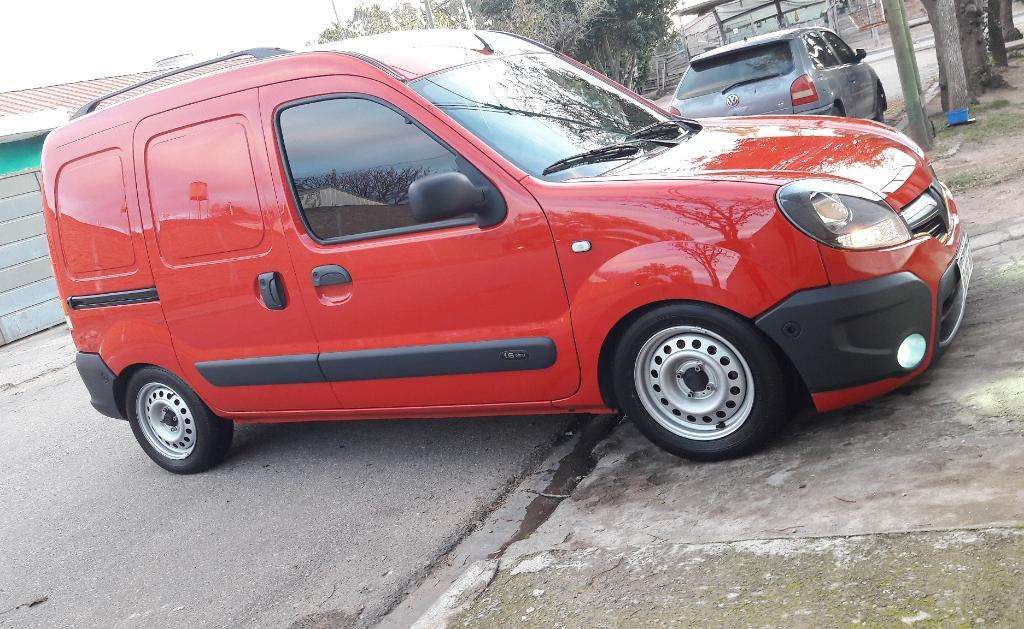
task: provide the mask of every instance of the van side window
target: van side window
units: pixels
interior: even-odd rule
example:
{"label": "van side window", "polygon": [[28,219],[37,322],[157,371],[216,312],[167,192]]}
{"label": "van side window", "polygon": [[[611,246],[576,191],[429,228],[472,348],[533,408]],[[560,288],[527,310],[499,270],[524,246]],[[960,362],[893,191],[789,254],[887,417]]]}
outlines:
{"label": "van side window", "polygon": [[828,68],[840,65],[839,61],[831,51],[822,37],[815,33],[805,35],[805,42],[808,53],[815,65],[820,68]]}
{"label": "van side window", "polygon": [[279,123],[286,158],[299,205],[308,226],[318,239],[325,241],[416,225],[408,200],[408,188],[412,182],[426,175],[460,170],[456,158],[451,152],[402,115],[383,104],[363,98],[340,97],[292,106],[280,112]]}

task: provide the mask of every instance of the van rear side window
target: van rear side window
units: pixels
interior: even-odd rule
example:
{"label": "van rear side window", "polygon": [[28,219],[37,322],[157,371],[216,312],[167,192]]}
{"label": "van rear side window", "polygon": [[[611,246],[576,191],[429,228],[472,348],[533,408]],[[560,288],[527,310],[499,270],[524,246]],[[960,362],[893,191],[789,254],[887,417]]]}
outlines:
{"label": "van rear side window", "polygon": [[767,45],[748,48],[702,60],[695,61],[682,80],[677,92],[677,99],[692,98],[715,92],[727,91],[734,86],[772,78],[789,73],[793,70],[793,59],[789,41],[783,41]]}
{"label": "van rear side window", "polygon": [[264,224],[255,182],[245,127],[241,119],[229,118],[197,124],[156,137],[147,146],[146,161],[150,198],[157,227],[157,241],[162,256],[168,263],[198,262],[224,253],[245,251],[257,247],[264,238]]}
{"label": "van rear side window", "polygon": [[77,280],[128,271],[134,268],[135,256],[131,238],[131,230],[125,192],[122,160],[117,151],[109,150],[73,161],[60,170],[56,186],[56,212],[62,252],[69,274]]}

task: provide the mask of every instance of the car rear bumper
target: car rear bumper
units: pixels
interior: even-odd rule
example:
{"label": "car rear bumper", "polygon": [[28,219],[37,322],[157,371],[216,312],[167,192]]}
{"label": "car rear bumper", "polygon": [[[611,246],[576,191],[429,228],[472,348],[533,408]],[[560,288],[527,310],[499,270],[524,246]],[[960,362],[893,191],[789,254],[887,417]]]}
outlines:
{"label": "car rear bumper", "polygon": [[102,414],[113,418],[124,419],[115,394],[115,375],[107,366],[99,355],[94,353],[78,352],[76,356],[76,366],[85,385],[90,395],[90,401],[93,407]]}
{"label": "car rear bumper", "polygon": [[827,103],[824,105],[805,110],[796,111],[795,113],[801,115],[822,115],[831,114],[833,107],[833,103]]}
{"label": "car rear bumper", "polygon": [[[926,369],[953,340],[963,319],[971,270],[968,240],[964,235],[955,256],[932,286],[911,271],[901,271],[866,280],[798,292],[756,319],[756,325],[782,349],[801,376],[819,410],[827,410],[851,404],[892,390]],[[908,365],[901,365],[898,355],[901,344],[917,333],[928,342],[921,360]]]}

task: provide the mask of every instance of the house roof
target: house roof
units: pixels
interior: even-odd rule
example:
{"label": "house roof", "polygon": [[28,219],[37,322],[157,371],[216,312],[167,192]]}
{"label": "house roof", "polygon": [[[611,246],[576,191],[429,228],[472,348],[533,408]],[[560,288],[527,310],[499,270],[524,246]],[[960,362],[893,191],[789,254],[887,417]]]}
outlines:
{"label": "house roof", "polygon": [[44,110],[63,109],[73,112],[94,98],[132,84],[159,73],[159,70],[139,73],[129,74],[14,91],[0,93],[0,116],[31,113]]}

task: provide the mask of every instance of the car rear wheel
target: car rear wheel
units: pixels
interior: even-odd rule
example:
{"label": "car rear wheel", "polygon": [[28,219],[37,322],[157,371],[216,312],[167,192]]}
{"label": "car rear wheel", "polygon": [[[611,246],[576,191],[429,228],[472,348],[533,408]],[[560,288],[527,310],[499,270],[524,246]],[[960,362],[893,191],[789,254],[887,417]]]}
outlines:
{"label": "car rear wheel", "polygon": [[233,423],[215,416],[184,381],[167,371],[154,367],[147,367],[134,374],[126,389],[126,410],[133,433],[147,455],[160,466],[174,473],[187,474],[208,470],[222,461],[230,446],[233,435]]}
{"label": "car rear wheel", "polygon": [[641,432],[657,445],[678,456],[705,461],[733,458],[756,450],[776,434],[787,414],[784,374],[768,343],[750,324],[736,316],[718,309],[694,304],[676,304],[658,308],[640,317],[624,334],[615,357],[615,383],[617,396],[623,409]]}

